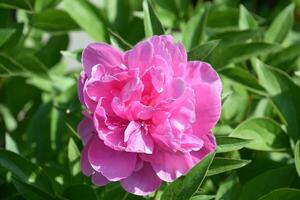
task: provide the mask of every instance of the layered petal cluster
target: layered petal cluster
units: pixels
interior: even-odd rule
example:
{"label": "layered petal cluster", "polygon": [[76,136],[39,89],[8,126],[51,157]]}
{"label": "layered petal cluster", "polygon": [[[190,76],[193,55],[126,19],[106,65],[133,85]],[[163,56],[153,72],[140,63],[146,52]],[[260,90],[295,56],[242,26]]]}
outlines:
{"label": "layered petal cluster", "polygon": [[77,128],[84,146],[81,156],[81,170],[87,176],[91,176],[94,184],[101,186],[113,181],[120,181],[121,186],[129,192],[138,195],[146,195],[156,190],[160,185],[162,181],[171,182],[180,176],[184,175],[206,155],[210,152],[215,150],[215,140],[211,130],[219,119],[221,110],[221,94],[222,86],[219,76],[209,64],[201,61],[187,61],[187,55],[182,43],[175,43],[171,36],[154,36],[137,44],[133,49],[126,52],[122,52],[106,44],[100,43],[93,43],[84,49],[82,57],[83,68],[78,85],[78,90],[80,101],[86,108],[83,119]]}

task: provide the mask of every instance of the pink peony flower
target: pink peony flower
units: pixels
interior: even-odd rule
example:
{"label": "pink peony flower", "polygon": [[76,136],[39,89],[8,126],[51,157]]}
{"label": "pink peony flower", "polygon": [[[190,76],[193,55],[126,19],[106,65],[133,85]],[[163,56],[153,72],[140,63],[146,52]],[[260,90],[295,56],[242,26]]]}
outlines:
{"label": "pink peony flower", "polygon": [[139,43],[130,51],[122,52],[106,44],[100,43],[93,43],[84,49],[82,57],[83,68],[78,85],[78,90],[80,101],[87,109],[84,113],[85,117],[78,126],[78,130],[84,145],[81,157],[81,170],[87,176],[91,176],[94,184],[102,186],[112,181],[120,181],[121,186],[128,192],[138,195],[146,195],[156,190],[160,185],[162,181],[171,182],[185,174],[207,154],[215,150],[215,140],[211,131],[220,117],[221,105],[221,94],[222,86],[219,76],[209,64],[201,61],[187,61],[187,55],[182,43],[174,43],[172,36],[154,36],[149,39]]}

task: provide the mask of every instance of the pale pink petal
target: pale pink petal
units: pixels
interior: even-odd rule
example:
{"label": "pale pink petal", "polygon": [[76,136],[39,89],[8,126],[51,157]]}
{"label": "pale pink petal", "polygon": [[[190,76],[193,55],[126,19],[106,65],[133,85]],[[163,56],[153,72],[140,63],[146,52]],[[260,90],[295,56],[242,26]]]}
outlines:
{"label": "pale pink petal", "polygon": [[142,93],[144,88],[144,86],[142,82],[139,78],[134,78],[130,80],[124,85],[120,94],[121,98],[123,102],[128,101],[133,101],[140,100],[141,98]]}
{"label": "pale pink petal", "polygon": [[155,89],[158,93],[161,93],[163,90],[165,82],[165,75],[162,69],[158,67],[155,68],[150,71],[151,75],[152,84]]}
{"label": "pale pink petal", "polygon": [[96,137],[94,137],[91,143],[90,147],[88,151],[88,157],[92,167],[96,171],[100,173],[104,176],[111,181],[117,181],[125,178],[131,175],[135,168],[137,157],[136,153],[131,153],[119,151],[116,151],[105,145],[101,140]]}
{"label": "pale pink petal", "polygon": [[220,78],[215,70],[207,63],[199,61],[190,61],[187,66],[187,70],[185,75],[185,79],[188,83],[192,85],[192,86],[204,83],[207,83],[213,86],[217,90],[219,97],[221,94],[222,88],[222,84]]}
{"label": "pale pink petal", "polygon": [[141,153],[151,154],[153,151],[154,145],[151,136],[146,133],[143,127],[141,127],[141,124],[137,122],[133,121],[131,121],[128,125],[125,131],[125,135],[124,140],[125,141],[127,145],[125,150],[128,152],[132,152]]}
{"label": "pale pink petal", "polygon": [[199,151],[204,145],[204,140],[192,134],[182,134],[181,139],[181,144],[180,151],[186,152],[189,151]]}
{"label": "pale pink petal", "polygon": [[102,65],[107,68],[117,67],[121,65],[123,61],[122,57],[122,53],[117,50],[109,45],[102,43],[91,43],[83,50],[82,57],[82,61],[84,69],[84,70],[89,78],[91,75],[92,67],[99,64]]}
{"label": "pale pink petal", "polygon": [[133,173],[132,175],[120,181],[121,182],[121,186],[127,191],[136,195],[140,195],[144,196],[150,194],[160,187],[161,181],[157,176],[153,170],[150,164],[146,163],[144,163],[143,167],[138,171]]}
{"label": "pale pink petal", "polygon": [[95,172],[92,176],[92,180],[93,184],[97,185],[98,186],[103,186],[109,183],[110,181],[101,174],[102,173]]}

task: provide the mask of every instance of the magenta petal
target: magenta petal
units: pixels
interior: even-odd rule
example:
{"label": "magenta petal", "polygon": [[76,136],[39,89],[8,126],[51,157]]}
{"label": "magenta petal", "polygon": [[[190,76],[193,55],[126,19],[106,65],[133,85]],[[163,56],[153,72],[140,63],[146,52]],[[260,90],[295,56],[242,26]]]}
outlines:
{"label": "magenta petal", "polygon": [[92,175],[92,181],[95,185],[99,186],[103,186],[109,183],[110,181],[106,178],[100,173],[96,172],[96,173]]}
{"label": "magenta petal", "polygon": [[87,78],[86,74],[83,70],[80,74],[80,77],[79,77],[77,90],[79,99],[82,104],[84,104],[83,90],[85,82]]}
{"label": "magenta petal", "polygon": [[121,186],[127,191],[136,195],[139,195],[144,196],[149,194],[155,191],[160,186],[161,182],[161,181],[157,176],[153,170],[150,164],[146,163],[144,163],[143,167],[138,171],[133,173],[132,175],[120,181],[121,182]]}
{"label": "magenta petal", "polygon": [[77,128],[77,132],[78,132],[82,141],[84,145],[88,143],[88,142],[91,138],[95,132],[95,130],[94,125],[92,120],[86,117],[79,123],[79,124]]}
{"label": "magenta petal", "polygon": [[94,171],[88,159],[88,151],[90,146],[90,142],[85,146],[84,147],[81,153],[80,164],[82,173],[87,176],[88,176],[92,175],[93,171]]}
{"label": "magenta petal", "polygon": [[92,167],[95,171],[99,172],[109,180],[112,181],[117,181],[125,178],[131,175],[135,168],[137,157],[135,153],[131,153],[119,151],[116,151],[106,146],[98,137],[93,137],[88,153],[88,157]]}
{"label": "magenta petal", "polygon": [[102,43],[91,43],[83,50],[82,57],[82,61],[84,69],[84,70],[88,76],[89,77],[90,77],[92,69],[92,67],[99,64],[109,68],[112,67],[120,66],[122,63],[122,53],[117,50],[109,45]]}

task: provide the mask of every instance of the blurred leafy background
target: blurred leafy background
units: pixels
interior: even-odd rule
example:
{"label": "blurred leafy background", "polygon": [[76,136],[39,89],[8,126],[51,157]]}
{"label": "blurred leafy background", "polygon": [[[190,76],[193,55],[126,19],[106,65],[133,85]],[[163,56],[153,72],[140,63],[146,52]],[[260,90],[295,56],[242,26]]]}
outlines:
{"label": "blurred leafy background", "polygon": [[[300,0],[216,0],[212,1],[190,0],[101,0],[97,1],[79,0],[0,0],[0,199],[24,199],[33,200],[50,199],[129,200],[134,199],[191,200],[206,200],[210,199],[225,200],[271,200],[276,199],[295,200],[300,199],[300,16]],[[148,197],[139,197],[127,194],[116,182],[100,188],[92,185],[89,179],[81,174],[79,165],[80,153],[82,145],[76,132],[76,127],[81,118],[82,109],[77,98],[76,85],[80,69],[80,54],[87,42],[98,41],[109,43],[123,50],[127,50],[145,37],[163,33],[172,34],[178,41],[182,41],[189,52],[188,56],[190,60],[204,60],[212,64],[221,76],[224,86],[222,101],[223,108],[221,119],[214,131],[218,144],[217,153],[210,155],[187,175],[171,184],[165,184],[154,194]],[[74,37],[75,33],[82,33],[89,38]]]}

